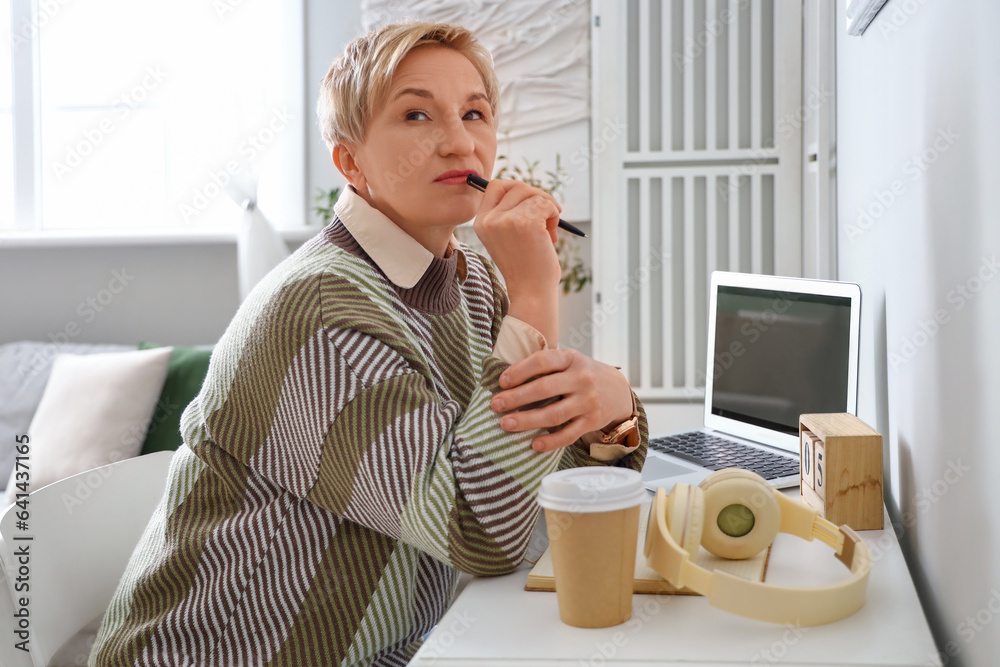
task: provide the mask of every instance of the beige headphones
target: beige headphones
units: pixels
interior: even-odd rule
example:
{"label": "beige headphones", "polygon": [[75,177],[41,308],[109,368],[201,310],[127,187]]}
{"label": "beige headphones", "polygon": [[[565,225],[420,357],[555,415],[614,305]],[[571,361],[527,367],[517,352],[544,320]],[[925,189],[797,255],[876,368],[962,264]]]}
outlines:
{"label": "beige headphones", "polygon": [[[686,587],[707,597],[712,606],[747,617],[771,622],[807,626],[828,623],[851,615],[864,605],[866,583],[872,565],[868,546],[847,526],[838,527],[818,515],[817,511],[773,489],[756,473],[739,469],[725,469],[713,473],[698,486],[677,483],[668,496],[663,488],[658,489],[651,504],[644,549],[647,564],[677,588]],[[768,547],[778,532],[788,533],[810,541],[817,538],[834,549],[837,558],[850,568],[851,576],[833,585],[809,588],[791,588],[755,582],[723,572],[706,570],[695,563],[699,545],[718,556],[731,559],[748,559]]]}

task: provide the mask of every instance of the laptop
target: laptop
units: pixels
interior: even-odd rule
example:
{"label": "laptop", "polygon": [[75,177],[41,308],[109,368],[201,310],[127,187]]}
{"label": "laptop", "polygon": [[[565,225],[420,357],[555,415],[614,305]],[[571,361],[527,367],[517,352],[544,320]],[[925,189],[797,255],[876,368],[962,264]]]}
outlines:
{"label": "laptop", "polygon": [[671,488],[677,482],[697,484],[714,470],[736,466],[760,472],[775,489],[799,485],[799,414],[857,412],[857,385],[861,300],[860,286],[850,283],[716,271],[711,275],[707,353],[704,373],[705,397],[703,429],[651,437],[642,481],[648,489]]}

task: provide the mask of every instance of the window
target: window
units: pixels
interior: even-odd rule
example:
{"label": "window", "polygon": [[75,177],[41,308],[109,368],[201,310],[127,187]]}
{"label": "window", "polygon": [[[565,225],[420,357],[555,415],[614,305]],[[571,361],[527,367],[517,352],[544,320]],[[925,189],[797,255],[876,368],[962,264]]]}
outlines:
{"label": "window", "polygon": [[[0,229],[4,224],[13,220],[13,203],[14,199],[13,182],[14,167],[13,158],[12,90],[11,48],[0,48]],[[10,0],[0,0],[0,34],[10,34],[11,5]]]}
{"label": "window", "polygon": [[[0,229],[63,230],[179,228],[224,228],[238,219],[225,187],[233,183],[251,181],[286,155],[282,147],[295,133],[286,79],[298,71],[288,68],[288,19],[282,2],[163,0],[142,3],[126,0],[92,0],[76,3],[6,0],[2,27],[11,37],[12,49],[0,63],[0,82],[6,83],[0,105],[0,202],[17,198],[16,213],[0,209]],[[15,80],[31,82],[14,96],[32,103],[13,103],[9,92],[12,73]]]}

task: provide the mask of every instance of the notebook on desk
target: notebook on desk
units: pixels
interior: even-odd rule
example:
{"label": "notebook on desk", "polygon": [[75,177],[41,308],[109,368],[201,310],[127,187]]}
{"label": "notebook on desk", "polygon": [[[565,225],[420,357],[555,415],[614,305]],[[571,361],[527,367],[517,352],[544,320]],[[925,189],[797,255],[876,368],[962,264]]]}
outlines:
{"label": "notebook on desk", "polygon": [[714,271],[711,278],[703,428],[693,431],[651,437],[642,479],[647,488],[670,487],[679,482],[697,484],[714,470],[737,466],[759,472],[776,489],[799,484],[798,416],[806,413],[857,412],[857,383],[861,298],[860,286],[850,283]]}

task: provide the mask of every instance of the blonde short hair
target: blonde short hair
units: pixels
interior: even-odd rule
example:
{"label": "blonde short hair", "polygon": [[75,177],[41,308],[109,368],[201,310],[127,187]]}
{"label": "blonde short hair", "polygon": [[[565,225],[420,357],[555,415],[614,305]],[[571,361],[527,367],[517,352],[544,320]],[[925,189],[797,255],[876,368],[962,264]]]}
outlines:
{"label": "blonde short hair", "polygon": [[355,39],[335,61],[322,81],[317,110],[322,136],[330,151],[337,144],[345,141],[356,145],[363,143],[368,123],[388,92],[393,77],[401,61],[415,48],[427,45],[451,48],[466,56],[481,76],[495,123],[499,108],[499,84],[493,69],[492,56],[467,29],[451,24],[406,21],[383,26]]}

